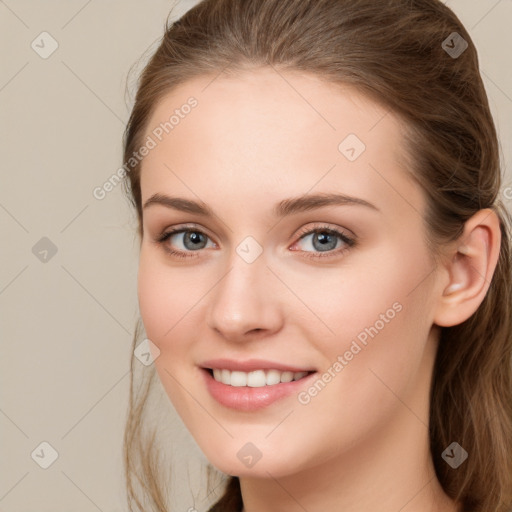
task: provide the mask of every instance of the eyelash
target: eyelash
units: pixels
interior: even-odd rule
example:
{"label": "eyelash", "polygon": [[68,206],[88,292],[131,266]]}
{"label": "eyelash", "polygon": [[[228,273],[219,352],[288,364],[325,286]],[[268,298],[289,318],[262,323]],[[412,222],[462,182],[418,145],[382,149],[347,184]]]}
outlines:
{"label": "eyelash", "polygon": [[[339,237],[346,246],[335,250],[323,252],[304,251],[304,257],[318,260],[322,258],[339,256],[352,248],[356,246],[356,239],[348,236],[343,232],[325,225],[321,225],[314,228],[304,229],[298,233],[299,241],[307,235],[318,233],[333,235]],[[179,233],[185,233],[190,232],[199,233],[209,238],[203,231],[192,226],[180,227],[161,233],[155,240],[169,254],[176,257],[185,259],[186,258],[195,257],[193,252],[200,252],[200,250],[194,251],[177,251],[168,247],[165,243],[172,235]]]}

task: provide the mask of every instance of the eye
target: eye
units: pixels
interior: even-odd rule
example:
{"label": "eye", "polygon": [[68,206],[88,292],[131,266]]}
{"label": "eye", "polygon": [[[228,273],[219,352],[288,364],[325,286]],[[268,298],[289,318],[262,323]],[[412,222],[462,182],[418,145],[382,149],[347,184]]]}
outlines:
{"label": "eye", "polygon": [[[196,256],[192,253],[198,251],[206,247],[206,243],[209,238],[205,233],[200,230],[193,227],[186,228],[182,227],[166,231],[157,237],[156,242],[162,246],[166,252],[174,256],[184,258]],[[171,248],[171,246],[175,246],[178,245],[178,250]]]}
{"label": "eye", "polygon": [[[299,251],[306,253],[304,257],[312,258],[333,257],[339,256],[356,245],[356,240],[342,231],[326,225],[317,226],[312,229],[304,229],[296,235],[301,238],[289,249],[293,251],[298,251],[295,247],[299,245]],[[186,227],[182,226],[165,231],[156,238],[155,242],[162,246],[167,253],[178,258],[184,258],[195,257],[195,252],[199,252],[208,247],[208,240],[211,238],[201,230],[193,226]],[[217,246],[212,242],[210,247]]]}
{"label": "eye", "polygon": [[[299,232],[300,240],[291,247],[297,246],[302,242],[301,250],[309,254],[304,256],[310,258],[334,257],[340,255],[356,245],[355,238],[348,236],[345,232],[323,225],[325,226],[318,226],[313,229],[307,229]],[[307,250],[311,248],[314,250]],[[297,250],[292,248],[291,250]]]}

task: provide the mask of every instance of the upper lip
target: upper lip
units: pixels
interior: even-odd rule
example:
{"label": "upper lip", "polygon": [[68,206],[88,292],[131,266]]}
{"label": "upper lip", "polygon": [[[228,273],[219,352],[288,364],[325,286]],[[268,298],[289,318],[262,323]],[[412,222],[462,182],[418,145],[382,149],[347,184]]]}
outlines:
{"label": "upper lip", "polygon": [[201,367],[211,369],[226,369],[232,371],[241,371],[248,372],[261,369],[266,370],[275,369],[279,371],[301,372],[306,371],[310,372],[317,371],[309,367],[300,367],[262,359],[251,359],[243,361],[222,358],[203,361],[200,365]]}

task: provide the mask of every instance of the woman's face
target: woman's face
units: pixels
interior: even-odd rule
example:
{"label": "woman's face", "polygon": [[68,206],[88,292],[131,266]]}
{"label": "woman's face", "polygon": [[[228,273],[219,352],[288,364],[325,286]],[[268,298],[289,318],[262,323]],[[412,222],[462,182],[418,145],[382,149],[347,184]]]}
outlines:
{"label": "woman's face", "polygon": [[[144,135],[148,150],[142,164],[141,180],[143,227],[138,284],[140,309],[147,336],[160,351],[155,364],[163,386],[188,429],[212,464],[227,474],[278,477],[367,452],[369,457],[379,442],[406,426],[410,436],[423,439],[428,421],[428,392],[437,339],[432,327],[439,282],[425,243],[424,196],[404,169],[403,125],[390,113],[350,87],[337,87],[308,75],[263,68],[235,76],[201,77],[183,84],[158,103]],[[157,242],[172,230],[176,232]]]}

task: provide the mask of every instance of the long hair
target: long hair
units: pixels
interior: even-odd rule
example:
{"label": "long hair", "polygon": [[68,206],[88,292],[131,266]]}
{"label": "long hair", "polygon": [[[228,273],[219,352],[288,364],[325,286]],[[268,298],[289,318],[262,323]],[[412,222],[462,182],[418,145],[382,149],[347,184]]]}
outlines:
{"label": "long hair", "polygon": [[[124,135],[124,159],[126,163],[143,144],[142,138],[157,102],[179,84],[201,75],[267,67],[311,73],[333,83],[349,84],[402,118],[407,128],[405,144],[411,172],[427,198],[426,231],[434,255],[442,244],[459,238],[466,221],[481,208],[491,208],[499,215],[502,239],[499,260],[487,293],[477,312],[460,325],[442,328],[432,381],[429,425],[430,445],[436,474],[446,494],[461,503],[465,512],[509,512],[512,507],[512,425],[511,218],[501,199],[501,171],[499,145],[479,67],[477,52],[467,31],[454,13],[439,0],[203,0],[172,24],[167,20],[164,36],[139,77],[134,105]],[[154,369],[149,368],[139,381],[132,373],[131,399],[125,435],[125,460],[129,504],[137,510],[169,512],[164,496],[169,483],[161,477],[153,443],[155,439],[142,426],[148,424],[151,411],[146,402],[149,391],[155,385]],[[143,236],[139,162],[132,161],[123,186],[138,216],[138,235]],[[229,477],[223,494],[211,511],[242,510],[238,477]],[[467,460],[454,471],[442,458],[442,453],[454,439],[470,454]]]}

